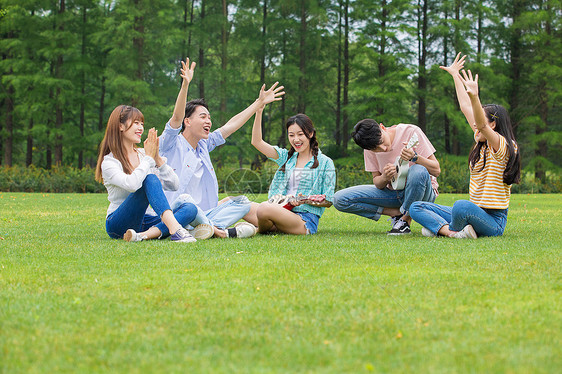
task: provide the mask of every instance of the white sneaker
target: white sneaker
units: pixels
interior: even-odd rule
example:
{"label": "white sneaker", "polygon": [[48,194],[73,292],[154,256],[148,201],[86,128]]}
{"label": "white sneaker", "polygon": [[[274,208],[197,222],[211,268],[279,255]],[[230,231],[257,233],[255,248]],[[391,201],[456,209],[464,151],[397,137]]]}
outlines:
{"label": "white sneaker", "polygon": [[128,242],[139,242],[146,238],[146,236],[142,236],[134,230],[132,229],[128,229],[124,235],[122,239]]}
{"label": "white sneaker", "polygon": [[196,239],[183,227],[179,229],[175,233],[170,236],[170,240],[176,242],[183,243],[196,242]]}
{"label": "white sneaker", "polygon": [[424,227],[423,226],[421,232],[423,236],[428,237],[436,237],[436,235],[432,232],[426,228]]}
{"label": "white sneaker", "polygon": [[466,225],[461,231],[457,232],[454,236],[454,238],[462,239],[464,238],[477,239],[477,235],[475,231],[471,225]]}
{"label": "white sneaker", "polygon": [[237,238],[246,238],[254,236],[257,232],[257,228],[252,224],[247,222],[240,222],[236,224],[235,225],[235,226]]}
{"label": "white sneaker", "polygon": [[204,240],[210,238],[214,235],[214,227],[208,224],[201,224],[199,225],[198,225],[193,229],[189,231],[190,233],[195,239],[200,240]]}

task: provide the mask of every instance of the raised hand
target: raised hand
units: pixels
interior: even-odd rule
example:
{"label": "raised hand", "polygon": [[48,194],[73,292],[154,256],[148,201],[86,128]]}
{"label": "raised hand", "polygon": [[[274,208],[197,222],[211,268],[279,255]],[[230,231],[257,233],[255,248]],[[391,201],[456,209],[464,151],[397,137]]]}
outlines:
{"label": "raised hand", "polygon": [[156,160],[157,157],[159,157],[159,140],[157,136],[157,132],[158,131],[153,128],[151,128],[148,133],[147,139],[144,141],[144,145],[145,153],[146,155],[151,157]]}
{"label": "raised hand", "polygon": [[467,94],[470,96],[478,96],[478,75],[477,73],[473,79],[473,77],[471,72],[469,69],[468,71],[462,70],[461,72],[462,76],[460,77],[462,82],[466,89]]}
{"label": "raised hand", "polygon": [[271,88],[266,91],[265,88],[265,84],[261,87],[258,100],[261,104],[261,106],[265,106],[265,105],[274,101],[278,101],[282,99],[282,96],[286,93],[283,90],[285,86],[276,87],[280,82],[275,82],[271,87]]}
{"label": "raised hand", "polygon": [[186,61],[181,61],[182,66],[180,69],[181,74],[180,75],[187,84],[189,84],[193,78],[195,66],[196,66],[196,63],[194,62],[191,63],[191,66],[189,66],[189,62],[190,62],[189,58],[186,58]]}
{"label": "raised hand", "polygon": [[452,64],[449,66],[439,66],[439,68],[446,71],[452,75],[453,76],[454,76],[460,72],[464,67],[465,59],[466,59],[466,55],[461,56],[461,52],[459,52],[456,57]]}

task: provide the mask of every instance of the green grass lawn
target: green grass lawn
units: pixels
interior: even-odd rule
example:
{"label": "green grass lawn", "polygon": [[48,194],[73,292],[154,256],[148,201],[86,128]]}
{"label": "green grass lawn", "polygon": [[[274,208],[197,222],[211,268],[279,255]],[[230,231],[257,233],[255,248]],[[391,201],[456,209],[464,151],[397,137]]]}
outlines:
{"label": "green grass lawn", "polygon": [[[234,372],[331,372],[335,373],[402,372],[444,372],[553,373],[562,371],[561,322],[562,195],[512,195],[507,231],[503,237],[460,240],[421,237],[419,225],[413,224],[413,234],[407,237],[388,237],[389,221],[374,222],[328,209],[320,222],[319,234],[308,237],[280,235],[259,236],[249,239],[213,239],[190,244],[175,244],[168,240],[131,243],[109,239],[104,230],[107,195],[0,193],[0,306],[0,372],[133,372],[229,373]],[[438,203],[449,204],[465,195],[440,195]]]}

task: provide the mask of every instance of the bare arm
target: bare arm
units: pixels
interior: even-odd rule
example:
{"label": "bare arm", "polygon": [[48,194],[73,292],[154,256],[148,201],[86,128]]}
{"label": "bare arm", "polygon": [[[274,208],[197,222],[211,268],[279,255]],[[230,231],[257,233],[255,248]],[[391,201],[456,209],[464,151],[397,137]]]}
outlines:
{"label": "bare arm", "polygon": [[193,76],[196,63],[192,62],[190,67],[189,64],[189,58],[187,58],[185,62],[181,61],[182,66],[181,71],[182,83],[175,105],[173,114],[170,120],[170,124],[172,128],[176,129],[181,127],[184,118],[186,101],[187,99],[188,88]]}
{"label": "bare arm", "polygon": [[466,73],[463,69],[461,79],[466,89],[467,94],[471,101],[475,124],[474,125],[478,131],[484,135],[489,144],[494,150],[498,150],[500,145],[500,135],[491,127],[488,124],[485,113],[480,101],[478,94],[478,75],[477,73],[473,79],[470,69]]}
{"label": "bare arm", "polygon": [[[279,157],[277,152],[273,146],[263,140],[261,124],[262,122],[262,115],[264,107],[260,107],[256,112],[252,132],[252,138],[251,143],[256,149],[267,157],[274,159],[276,159]],[[261,88],[264,89],[265,85]]]}
{"label": "bare arm", "polygon": [[219,129],[224,139],[225,139],[241,128],[258,109],[271,102],[281,100],[281,97],[286,93],[281,90],[285,87],[281,86],[276,88],[278,81],[268,90],[264,91],[265,85],[263,86],[258,99],[244,110],[233,117],[224,125]]}
{"label": "bare arm", "polygon": [[466,55],[461,57],[461,53],[459,52],[456,57],[453,63],[449,67],[444,66],[440,66],[440,68],[448,72],[453,78],[455,86],[455,89],[460,108],[463,113],[469,124],[473,128],[473,132],[477,130],[474,126],[474,115],[470,99],[467,94],[460,75],[460,71],[464,68],[464,64]]}

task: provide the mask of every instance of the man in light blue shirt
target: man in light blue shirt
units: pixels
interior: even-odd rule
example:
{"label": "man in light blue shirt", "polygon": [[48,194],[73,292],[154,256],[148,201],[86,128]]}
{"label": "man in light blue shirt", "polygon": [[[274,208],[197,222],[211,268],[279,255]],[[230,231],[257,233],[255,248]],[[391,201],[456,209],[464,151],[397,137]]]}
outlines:
{"label": "man in light blue shirt", "polygon": [[186,103],[189,84],[193,77],[195,62],[189,68],[189,58],[182,63],[181,75],[183,79],[181,88],[177,98],[173,114],[160,138],[160,153],[167,158],[169,164],[179,176],[180,188],[176,191],[166,191],[167,198],[174,205],[185,201],[192,202],[200,208],[199,223],[214,225],[214,235],[219,237],[234,236],[249,236],[248,224],[238,225],[238,230],[234,229],[224,230],[242,218],[253,225],[252,234],[255,234],[255,225],[257,225],[256,209],[258,204],[250,202],[245,196],[229,197],[218,202],[218,183],[209,153],[224,143],[227,138],[243,126],[254,113],[262,106],[281,99],[283,87],[275,84],[267,92],[263,84],[258,99],[244,110],[232,118],[223,126],[211,132],[212,121],[207,104],[201,99],[192,100]]}

